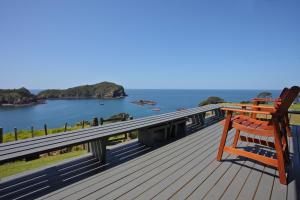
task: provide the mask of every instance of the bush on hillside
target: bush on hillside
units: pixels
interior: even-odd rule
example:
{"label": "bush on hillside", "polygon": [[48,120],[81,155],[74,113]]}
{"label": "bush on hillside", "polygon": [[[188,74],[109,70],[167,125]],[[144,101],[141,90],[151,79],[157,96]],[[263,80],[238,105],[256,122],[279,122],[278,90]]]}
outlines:
{"label": "bush on hillside", "polygon": [[265,91],[260,93],[256,96],[259,98],[271,98],[272,97],[272,93]]}
{"label": "bush on hillside", "polygon": [[205,100],[201,101],[199,104],[199,106],[205,106],[203,105],[213,104],[224,103],[224,99],[220,98],[221,97],[212,96],[210,97],[209,97]]}

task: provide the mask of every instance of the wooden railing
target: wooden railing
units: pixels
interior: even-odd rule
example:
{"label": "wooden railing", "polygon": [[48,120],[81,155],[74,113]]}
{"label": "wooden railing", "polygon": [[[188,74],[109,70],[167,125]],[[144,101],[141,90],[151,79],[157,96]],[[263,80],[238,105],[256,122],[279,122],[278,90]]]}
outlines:
{"label": "wooden railing", "polygon": [[[55,134],[22,140],[0,144],[0,162],[6,162],[12,160],[28,157],[57,150],[68,147],[86,143],[89,143],[91,152],[100,162],[105,162],[106,147],[107,139],[109,137],[137,130],[139,131],[139,140],[144,142],[148,132],[144,129],[148,130],[158,126],[167,126],[168,130],[176,130],[176,127],[171,127],[178,125],[177,129],[182,130],[182,124],[178,124],[177,122],[183,119],[188,120],[188,118],[197,116],[199,123],[202,123],[202,119],[205,115],[206,112],[213,111],[217,117],[223,118],[223,114],[220,109],[220,106],[214,104],[205,106],[157,115],[125,121],[107,124],[100,126],[96,126],[79,130]],[[146,144],[149,144],[149,140],[154,140],[150,137]]]}

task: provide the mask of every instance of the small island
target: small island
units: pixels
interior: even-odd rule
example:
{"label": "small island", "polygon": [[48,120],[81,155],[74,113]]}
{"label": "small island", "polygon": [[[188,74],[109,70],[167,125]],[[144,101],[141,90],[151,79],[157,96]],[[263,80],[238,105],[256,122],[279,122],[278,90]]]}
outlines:
{"label": "small island", "polygon": [[149,100],[138,100],[130,102],[141,106],[148,105],[156,105],[157,103],[157,102]]}

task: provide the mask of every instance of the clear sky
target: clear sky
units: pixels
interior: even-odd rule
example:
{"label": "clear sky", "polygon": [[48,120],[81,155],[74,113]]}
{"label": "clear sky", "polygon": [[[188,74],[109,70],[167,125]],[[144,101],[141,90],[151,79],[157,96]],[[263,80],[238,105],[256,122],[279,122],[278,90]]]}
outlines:
{"label": "clear sky", "polygon": [[279,89],[285,86],[300,85],[300,0],[294,0],[143,0],[35,0],[0,0],[0,88],[17,88],[23,86],[30,88],[64,88],[84,84],[89,84],[105,81],[112,81],[123,85],[127,88],[198,89]]}

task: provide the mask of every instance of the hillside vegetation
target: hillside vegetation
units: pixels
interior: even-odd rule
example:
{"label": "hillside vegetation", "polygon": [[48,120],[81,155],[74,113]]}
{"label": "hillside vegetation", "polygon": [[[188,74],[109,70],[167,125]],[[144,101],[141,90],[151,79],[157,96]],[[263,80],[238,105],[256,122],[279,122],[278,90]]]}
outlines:
{"label": "hillside vegetation", "polygon": [[74,87],[62,90],[55,89],[45,90],[43,91],[38,94],[38,98],[42,99],[61,98],[71,99],[84,98],[104,98],[102,99],[118,98],[125,97],[126,95],[123,86],[118,85],[114,83],[108,82],[103,82],[98,84],[90,85],[86,85]]}

